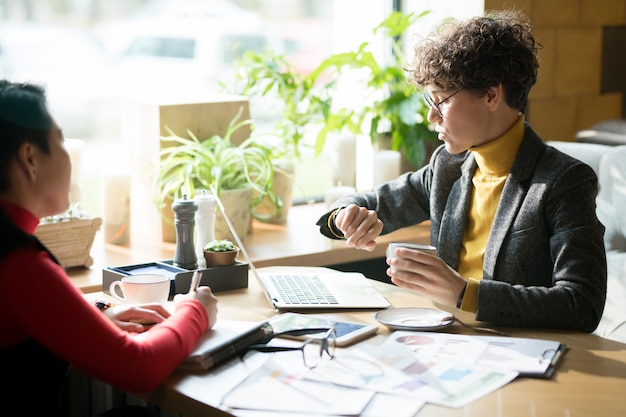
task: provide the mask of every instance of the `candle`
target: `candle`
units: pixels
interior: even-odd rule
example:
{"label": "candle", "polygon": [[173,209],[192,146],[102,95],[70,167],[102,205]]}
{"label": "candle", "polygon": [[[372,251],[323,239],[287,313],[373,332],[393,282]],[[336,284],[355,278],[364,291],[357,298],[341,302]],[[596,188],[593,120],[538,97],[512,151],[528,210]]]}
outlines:
{"label": "candle", "polygon": [[329,206],[340,198],[353,193],[357,190],[353,187],[349,186],[335,186],[333,187],[329,187],[325,192],[325,196],[324,201],[327,207],[331,207]]}
{"label": "candle", "polygon": [[400,175],[401,167],[401,156],[400,152],[388,150],[384,150],[375,152],[373,158],[373,187],[376,187],[390,180],[396,179]]}
{"label": "candle", "polygon": [[71,175],[69,199],[70,203],[80,203],[81,199],[81,188],[80,184],[82,177],[82,157],[84,141],[80,139],[72,139],[66,138],[64,145],[69,155],[71,163]]}
{"label": "candle", "polygon": [[333,135],[328,137],[331,143],[330,151],[329,155],[331,162],[332,181],[334,185],[356,186],[356,135]]}
{"label": "candle", "polygon": [[130,240],[130,174],[121,172],[103,174],[102,180],[102,207],[104,230],[104,234],[105,242],[115,244],[127,244]]}

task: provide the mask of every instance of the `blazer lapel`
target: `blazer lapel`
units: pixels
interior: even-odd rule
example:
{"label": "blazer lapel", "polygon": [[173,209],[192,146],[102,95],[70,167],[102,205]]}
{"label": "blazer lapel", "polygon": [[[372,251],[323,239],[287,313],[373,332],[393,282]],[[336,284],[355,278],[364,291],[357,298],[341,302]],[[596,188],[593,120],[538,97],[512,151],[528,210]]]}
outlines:
{"label": "blazer lapel", "polygon": [[462,175],[453,185],[448,198],[441,225],[438,242],[439,242],[438,253],[440,257],[454,269],[458,269],[463,236],[463,232],[471,198],[472,186],[472,179],[476,167],[475,158],[471,154],[462,165]]}
{"label": "blazer lapel", "polygon": [[497,258],[505,238],[517,213],[525,195],[526,191],[516,179],[510,174],[505,183],[501,197],[494,219],[488,239],[483,262],[483,279],[492,279],[494,272]]}
{"label": "blazer lapel", "polygon": [[545,145],[532,129],[526,124],[525,134],[519,149],[510,173],[505,183],[501,197],[494,219],[488,240],[483,265],[484,279],[492,279],[494,272],[497,258],[500,252],[502,245],[523,202],[527,192],[528,187],[526,183],[527,179],[531,177],[536,163],[545,149]]}

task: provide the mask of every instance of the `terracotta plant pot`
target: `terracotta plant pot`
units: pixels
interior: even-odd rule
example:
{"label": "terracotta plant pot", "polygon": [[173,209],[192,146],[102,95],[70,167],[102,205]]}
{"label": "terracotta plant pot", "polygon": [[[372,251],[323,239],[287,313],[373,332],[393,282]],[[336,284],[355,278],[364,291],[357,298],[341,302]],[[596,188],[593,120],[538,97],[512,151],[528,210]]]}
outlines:
{"label": "terracotta plant pot", "polygon": [[238,255],[240,250],[238,247],[236,250],[224,251],[214,251],[204,250],[203,253],[206,263],[206,268],[212,267],[225,266],[229,266],[235,264]]}

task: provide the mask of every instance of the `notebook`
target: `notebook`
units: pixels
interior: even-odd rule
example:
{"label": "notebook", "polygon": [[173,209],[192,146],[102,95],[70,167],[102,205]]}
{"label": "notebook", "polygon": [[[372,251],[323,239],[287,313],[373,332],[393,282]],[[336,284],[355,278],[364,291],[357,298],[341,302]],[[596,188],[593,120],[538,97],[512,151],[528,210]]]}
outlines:
{"label": "notebook", "polygon": [[363,274],[355,272],[341,272],[326,268],[289,266],[265,268],[257,271],[241,240],[231,222],[217,194],[212,190],[218,205],[228,226],[252,272],[265,294],[268,301],[275,309],[284,311],[289,310],[294,311],[312,309],[378,309],[386,308],[391,305]]}

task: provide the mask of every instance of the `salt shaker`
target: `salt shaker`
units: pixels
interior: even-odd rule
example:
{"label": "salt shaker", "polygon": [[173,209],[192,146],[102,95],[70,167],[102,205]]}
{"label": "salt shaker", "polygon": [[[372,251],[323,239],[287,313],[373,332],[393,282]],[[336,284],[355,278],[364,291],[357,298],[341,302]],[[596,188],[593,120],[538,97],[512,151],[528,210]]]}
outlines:
{"label": "salt shaker", "polygon": [[174,214],[174,221],[176,229],[177,238],[176,243],[176,249],[173,261],[174,266],[180,267],[185,269],[192,270],[198,268],[197,257],[195,252],[194,241],[195,215],[198,209],[196,202],[187,198],[185,194],[182,199],[179,199],[173,202],[172,207]]}
{"label": "salt shaker", "polygon": [[215,227],[216,209],[217,203],[215,198],[211,195],[207,194],[206,190],[202,190],[200,194],[195,197],[195,201],[198,207],[198,209],[195,215],[196,233],[196,246],[195,246],[198,265],[202,268],[206,268],[206,264],[203,253],[203,249],[207,244],[215,239]]}

